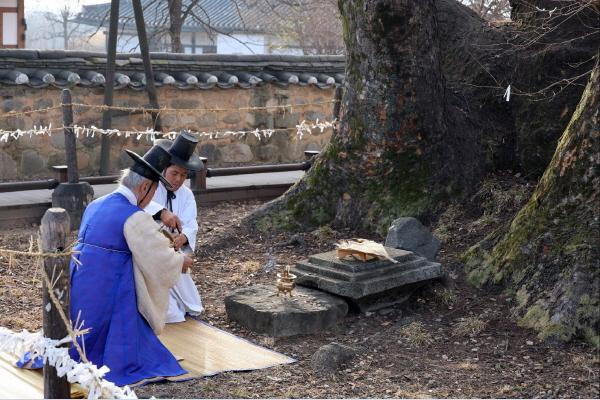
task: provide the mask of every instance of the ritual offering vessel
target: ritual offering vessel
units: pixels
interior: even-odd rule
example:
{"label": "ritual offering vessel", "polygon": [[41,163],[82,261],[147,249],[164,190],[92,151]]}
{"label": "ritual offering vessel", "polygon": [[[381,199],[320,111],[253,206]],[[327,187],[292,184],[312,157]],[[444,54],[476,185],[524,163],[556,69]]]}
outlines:
{"label": "ritual offering vessel", "polygon": [[282,273],[277,273],[277,288],[278,290],[277,295],[279,296],[280,294],[292,296],[292,291],[295,287],[296,275],[290,273],[290,268],[291,267],[287,266]]}

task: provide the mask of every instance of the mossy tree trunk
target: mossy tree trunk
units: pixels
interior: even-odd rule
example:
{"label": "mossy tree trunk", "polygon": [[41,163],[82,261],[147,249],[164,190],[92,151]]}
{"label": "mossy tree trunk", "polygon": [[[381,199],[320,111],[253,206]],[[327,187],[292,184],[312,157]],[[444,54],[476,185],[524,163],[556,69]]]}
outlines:
{"label": "mossy tree trunk", "polygon": [[471,282],[479,286],[486,284],[503,284],[515,291],[517,302],[516,310],[523,325],[538,329],[541,337],[568,340],[575,337],[583,337],[599,347],[600,309],[600,179],[600,72],[598,64],[598,53],[596,64],[581,100],[560,140],[554,155],[528,203],[516,216],[506,234],[500,237],[496,245],[489,251],[483,250],[481,245],[474,246],[466,255],[468,277]]}
{"label": "mossy tree trunk", "polygon": [[391,221],[400,216],[427,217],[442,200],[460,193],[481,176],[482,163],[467,134],[449,128],[444,78],[442,74],[435,0],[340,0],[339,5],[342,16],[347,56],[346,79],[340,124],[329,144],[303,179],[282,197],[265,206],[251,217],[264,231],[273,227],[312,227],[330,223],[334,226],[385,233]]}

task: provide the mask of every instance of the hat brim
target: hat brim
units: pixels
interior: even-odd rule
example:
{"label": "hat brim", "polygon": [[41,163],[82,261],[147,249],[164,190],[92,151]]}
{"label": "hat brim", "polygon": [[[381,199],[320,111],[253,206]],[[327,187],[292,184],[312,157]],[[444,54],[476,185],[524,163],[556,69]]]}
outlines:
{"label": "hat brim", "polygon": [[163,183],[167,190],[172,191],[174,188],[162,174],[161,171],[159,171],[149,163],[136,153],[125,148],[125,152],[133,159],[135,163],[138,163],[142,165],[146,168],[150,170],[157,176],[159,181]]}
{"label": "hat brim", "polygon": [[179,166],[192,171],[200,171],[204,169],[204,164],[201,160],[196,154],[192,154],[188,160],[183,160],[176,156],[171,153],[171,164]]}

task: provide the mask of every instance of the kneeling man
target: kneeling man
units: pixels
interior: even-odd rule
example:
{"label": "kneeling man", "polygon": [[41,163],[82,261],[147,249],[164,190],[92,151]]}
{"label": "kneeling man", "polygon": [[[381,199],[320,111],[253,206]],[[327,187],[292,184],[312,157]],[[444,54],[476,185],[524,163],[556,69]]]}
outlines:
{"label": "kneeling man", "polygon": [[[163,330],[168,304],[169,290],[178,280],[181,274],[192,266],[192,258],[171,248],[168,241],[159,231],[151,216],[143,210],[154,196],[159,180],[168,188],[170,183],[159,173],[170,163],[170,155],[159,146],[155,146],[142,157],[127,150],[127,154],[133,158],[135,164],[123,173],[119,187],[113,192],[92,202],[85,210],[79,232],[78,244],[74,249],[80,252],[77,257],[81,265],[71,262],[71,321],[85,321],[83,327],[91,329],[80,341],[88,359],[98,366],[107,365],[111,370],[105,377],[119,386],[128,385],[143,381],[186,374],[175,358],[156,336]],[[77,361],[79,355],[71,353]]]}

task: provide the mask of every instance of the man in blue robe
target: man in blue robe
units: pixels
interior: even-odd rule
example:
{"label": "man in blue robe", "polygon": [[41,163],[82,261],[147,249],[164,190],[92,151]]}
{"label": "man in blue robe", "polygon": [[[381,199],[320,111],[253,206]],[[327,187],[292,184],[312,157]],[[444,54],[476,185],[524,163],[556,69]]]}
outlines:
{"label": "man in blue robe", "polygon": [[[159,179],[165,186],[170,184],[160,173],[169,163],[169,154],[157,145],[142,157],[127,150],[127,154],[133,158],[135,164],[129,169],[124,171],[118,188],[113,192],[90,203],[84,213],[75,250],[79,251],[77,258],[81,265],[71,262],[71,321],[84,321],[83,328],[90,328],[89,332],[79,339],[88,359],[97,366],[105,365],[111,369],[105,378],[119,385],[128,385],[186,374],[175,358],[157,337],[164,325],[168,303],[168,290],[179,278],[180,274],[192,265],[192,258],[170,248],[168,240],[159,232],[151,216],[142,210],[154,196]],[[71,348],[71,356],[78,361],[79,355]]]}

